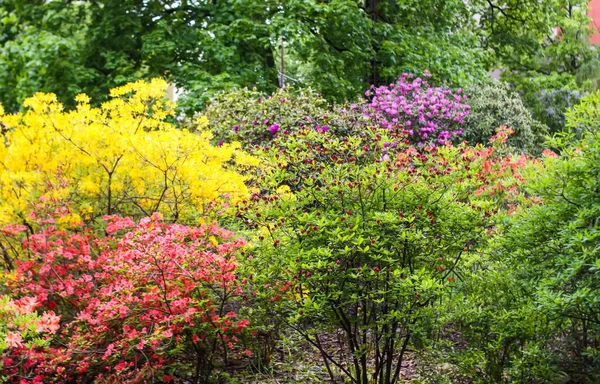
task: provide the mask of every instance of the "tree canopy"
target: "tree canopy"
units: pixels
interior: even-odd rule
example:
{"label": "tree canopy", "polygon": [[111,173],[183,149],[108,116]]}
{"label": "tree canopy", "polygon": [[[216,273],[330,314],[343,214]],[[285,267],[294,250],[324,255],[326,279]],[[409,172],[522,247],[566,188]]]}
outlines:
{"label": "tree canopy", "polygon": [[188,112],[196,111],[216,92],[234,87],[255,86],[262,91],[273,91],[279,84],[279,74],[282,62],[287,83],[317,88],[332,102],[351,99],[367,86],[388,84],[404,72],[418,73],[428,69],[436,82],[462,86],[484,79],[489,69],[504,68],[515,78],[534,73],[549,74],[554,72],[574,75],[594,54],[586,45],[588,30],[584,1],[538,1],[386,0],[267,0],[258,2],[253,0],[149,0],[29,1],[6,0],[0,7],[0,100],[7,110],[13,110],[35,91],[53,91],[64,103],[80,92],[87,92],[95,102],[101,102],[110,88],[140,78],[165,77],[194,96],[182,104]]}

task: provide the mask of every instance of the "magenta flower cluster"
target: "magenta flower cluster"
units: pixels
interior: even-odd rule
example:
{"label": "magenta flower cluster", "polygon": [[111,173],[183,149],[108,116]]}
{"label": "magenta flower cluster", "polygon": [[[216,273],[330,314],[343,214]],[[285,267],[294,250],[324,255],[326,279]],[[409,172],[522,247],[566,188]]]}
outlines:
{"label": "magenta flower cluster", "polygon": [[372,86],[364,94],[372,99],[363,110],[365,117],[390,130],[402,130],[413,144],[422,145],[443,145],[449,142],[453,137],[462,135],[462,125],[469,112],[469,107],[464,101],[468,98],[462,95],[461,89],[455,92],[449,89],[431,86],[427,81],[409,74],[403,74],[396,83],[379,87]]}

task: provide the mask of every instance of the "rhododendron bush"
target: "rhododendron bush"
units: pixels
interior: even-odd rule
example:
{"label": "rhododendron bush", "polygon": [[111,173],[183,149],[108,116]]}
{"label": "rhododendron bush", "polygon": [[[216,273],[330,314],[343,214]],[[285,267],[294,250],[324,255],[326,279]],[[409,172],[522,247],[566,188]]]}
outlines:
{"label": "rhododendron bush", "polygon": [[462,126],[469,113],[469,106],[463,102],[468,98],[462,94],[462,89],[455,92],[445,88],[433,87],[425,80],[419,77],[415,78],[410,74],[403,74],[396,83],[392,83],[388,86],[373,87],[364,93],[371,99],[364,110],[366,117],[391,130],[399,130],[406,134],[411,142],[420,146],[425,145],[444,145],[454,138],[462,135]]}
{"label": "rhododendron bush", "polygon": [[462,135],[462,126],[469,113],[469,105],[466,104],[467,96],[462,94],[462,89],[455,92],[447,88],[433,86],[425,79],[405,73],[389,86],[372,87],[364,93],[367,98],[353,104],[331,107],[319,94],[309,90],[295,91],[286,88],[275,92],[271,96],[247,89],[222,93],[209,105],[206,111],[210,126],[215,134],[217,142],[239,141],[245,144],[256,145],[269,145],[275,137],[299,131],[306,127],[321,131],[333,131],[337,136],[352,135],[376,125],[403,134],[406,141],[419,146],[430,145],[442,145]]}
{"label": "rhododendron bush", "polygon": [[43,312],[41,319],[35,318],[30,321],[38,332],[46,331],[56,334],[43,344],[26,344],[9,332],[5,337],[7,345],[2,370],[9,382],[131,382],[180,381],[206,382],[217,368],[222,369],[228,361],[251,353],[241,349],[239,338],[249,326],[249,321],[237,315],[243,286],[236,273],[236,255],[246,242],[214,224],[195,227],[166,223],[156,214],[137,223],[133,219],[105,216],[107,237],[99,237],[85,228],[74,231],[63,230],[47,220],[40,231],[24,239],[23,246],[29,254],[29,261],[16,261],[16,271],[5,278],[14,300],[11,305],[19,311],[28,303],[29,309],[22,313]]}
{"label": "rhododendron bush", "polygon": [[296,90],[288,88],[283,88],[270,95],[259,92],[255,89],[249,89],[235,90],[219,94],[207,107],[205,113],[216,142],[231,142],[238,141],[244,144],[268,144],[277,134],[281,134],[286,131],[294,131],[305,125],[316,125],[327,126],[331,124],[331,112],[327,102],[321,95],[309,90]]}

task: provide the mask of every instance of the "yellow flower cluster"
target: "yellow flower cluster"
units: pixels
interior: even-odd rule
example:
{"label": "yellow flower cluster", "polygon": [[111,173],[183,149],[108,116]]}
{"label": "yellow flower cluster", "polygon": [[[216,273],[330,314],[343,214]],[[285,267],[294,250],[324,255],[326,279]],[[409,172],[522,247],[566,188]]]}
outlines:
{"label": "yellow flower cluster", "polygon": [[[88,220],[104,214],[117,214],[139,216],[160,212],[168,219],[188,220],[207,209],[213,203],[234,203],[248,194],[243,171],[257,167],[258,160],[242,152],[238,144],[215,146],[210,145],[211,134],[203,131],[193,132],[177,128],[167,121],[174,116],[174,105],[165,98],[166,82],[157,79],[149,82],[139,81],[111,90],[111,99],[98,108],[92,107],[86,94],[77,96],[77,107],[71,111],[65,111],[54,95],[38,93],[25,101],[26,113],[5,116],[0,107],[0,123],[5,136],[0,138],[0,225],[26,221],[34,203],[42,196],[71,203],[73,217]],[[199,129],[205,128],[208,124],[205,118],[199,120]]]}

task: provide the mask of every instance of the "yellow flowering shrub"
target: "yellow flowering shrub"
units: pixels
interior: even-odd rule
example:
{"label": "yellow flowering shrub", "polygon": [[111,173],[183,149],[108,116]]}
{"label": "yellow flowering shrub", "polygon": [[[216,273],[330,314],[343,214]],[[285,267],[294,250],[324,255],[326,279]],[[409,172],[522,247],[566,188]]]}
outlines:
{"label": "yellow flowering shrub", "polygon": [[178,129],[168,121],[174,115],[174,105],[165,98],[166,82],[156,79],[149,82],[139,81],[111,90],[111,100],[97,108],[91,107],[87,95],[77,95],[75,110],[65,111],[54,95],[38,93],[25,101],[26,112],[7,116],[0,108],[0,123],[5,134],[0,140],[0,227],[12,223],[26,224],[32,208],[40,198],[55,199],[69,203],[72,216],[61,225],[68,226],[79,219],[92,220],[107,213],[139,217],[159,212],[169,220],[189,221],[216,204],[234,204],[248,195],[244,173],[258,165],[255,158],[241,151],[239,144],[210,145],[211,134],[202,130],[208,125],[206,118],[198,120],[198,132]]}

